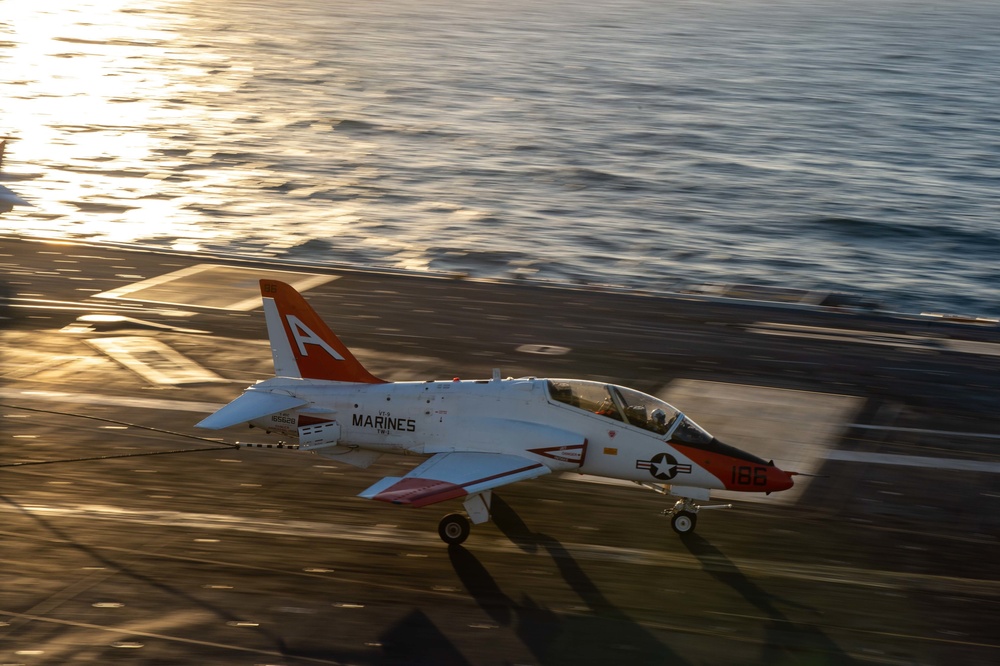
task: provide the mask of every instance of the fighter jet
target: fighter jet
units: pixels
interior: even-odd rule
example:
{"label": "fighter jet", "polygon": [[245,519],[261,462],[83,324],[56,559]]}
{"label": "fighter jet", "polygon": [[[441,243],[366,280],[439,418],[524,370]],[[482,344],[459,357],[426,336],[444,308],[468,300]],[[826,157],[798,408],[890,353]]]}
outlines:
{"label": "fighter jet", "polygon": [[273,358],[275,377],[251,385],[239,397],[196,425],[201,428],[220,429],[244,423],[298,440],[291,447],[364,468],[386,453],[430,456],[403,477],[386,477],[360,493],[360,497],[418,507],[461,498],[468,517],[456,512],[441,519],[438,534],[447,544],[462,544],[470,534],[470,525],[488,522],[493,489],[555,472],[571,472],[630,481],[678,499],[665,513],[677,533],[684,535],[694,531],[701,501],[708,501],[712,490],[771,493],[793,487],[792,474],[750,453],[722,443],[669,403],[631,388],[582,379],[502,378],[498,369],[489,380],[387,382],[372,375],[356,358],[295,289],[281,281],[260,280],[264,314]]}

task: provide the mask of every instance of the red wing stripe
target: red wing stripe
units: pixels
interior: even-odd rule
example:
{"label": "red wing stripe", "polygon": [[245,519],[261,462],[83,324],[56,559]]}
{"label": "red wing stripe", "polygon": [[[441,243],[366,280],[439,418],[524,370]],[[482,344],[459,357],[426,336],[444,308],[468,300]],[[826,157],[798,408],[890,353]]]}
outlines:
{"label": "red wing stripe", "polygon": [[460,484],[460,487],[464,488],[493,480],[502,477],[516,474],[538,468],[543,467],[542,463],[535,463],[521,468],[500,473],[480,479]]}
{"label": "red wing stripe", "polygon": [[415,478],[403,478],[392,486],[374,496],[373,499],[397,504],[409,504],[417,507],[462,496],[468,494],[463,487],[448,482],[429,479]]}
{"label": "red wing stripe", "polygon": [[416,477],[402,479],[385,490],[375,495],[373,499],[399,504],[408,504],[418,507],[451,499],[468,494],[466,488],[508,476],[517,474],[541,467],[541,463],[535,463],[521,468],[515,469],[459,484],[441,480],[420,478]]}

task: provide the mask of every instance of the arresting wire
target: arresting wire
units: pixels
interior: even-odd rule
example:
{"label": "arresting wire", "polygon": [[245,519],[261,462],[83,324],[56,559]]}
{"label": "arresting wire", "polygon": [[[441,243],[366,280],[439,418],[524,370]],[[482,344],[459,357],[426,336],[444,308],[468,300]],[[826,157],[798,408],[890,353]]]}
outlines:
{"label": "arresting wire", "polygon": [[[98,416],[0,403],[0,409],[13,409],[39,413],[93,420],[138,429],[190,439],[218,444],[217,440],[179,432]],[[0,464],[0,468],[89,461],[123,458],[223,450],[239,450],[239,444],[226,444],[220,446],[162,451],[120,454],[55,460],[43,461],[28,461]]]}

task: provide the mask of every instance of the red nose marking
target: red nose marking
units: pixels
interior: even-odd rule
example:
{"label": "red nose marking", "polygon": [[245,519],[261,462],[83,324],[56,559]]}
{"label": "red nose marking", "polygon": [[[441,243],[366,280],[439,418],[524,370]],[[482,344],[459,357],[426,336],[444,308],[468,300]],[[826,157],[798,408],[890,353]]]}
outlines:
{"label": "red nose marking", "polygon": [[797,473],[791,472],[786,472],[776,467],[769,468],[767,492],[773,492],[786,490],[792,488],[795,483],[791,477]]}

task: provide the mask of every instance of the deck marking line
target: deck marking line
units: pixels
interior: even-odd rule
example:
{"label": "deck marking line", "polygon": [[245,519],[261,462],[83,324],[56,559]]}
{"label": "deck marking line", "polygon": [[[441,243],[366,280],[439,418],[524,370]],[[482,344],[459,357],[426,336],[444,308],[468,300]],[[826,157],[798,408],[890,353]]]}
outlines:
{"label": "deck marking line", "polygon": [[920,456],[849,451],[829,451],[825,457],[830,460],[849,462],[929,468],[941,470],[1000,473],[1000,463],[965,459],[940,458]]}
{"label": "deck marking line", "polygon": [[225,403],[200,402],[93,394],[72,393],[55,391],[0,388],[0,398],[7,400],[26,400],[39,403],[43,401],[103,405],[203,413],[207,414],[216,411],[222,407]]}
{"label": "deck marking line", "polygon": [[1000,439],[1000,434],[990,433],[977,433],[954,431],[944,431],[940,430],[889,426],[872,425],[864,424],[850,423],[845,426],[849,428],[875,430],[914,433],[931,434],[945,436],[949,436],[973,438]]}

